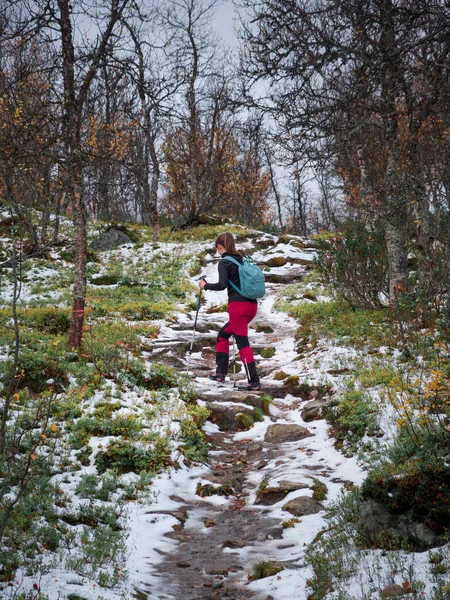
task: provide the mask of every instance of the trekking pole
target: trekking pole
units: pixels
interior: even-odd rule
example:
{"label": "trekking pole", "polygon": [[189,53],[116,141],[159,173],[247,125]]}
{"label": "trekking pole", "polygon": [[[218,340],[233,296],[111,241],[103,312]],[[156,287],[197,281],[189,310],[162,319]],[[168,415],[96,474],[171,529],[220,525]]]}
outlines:
{"label": "trekking pole", "polygon": [[[202,289],[201,287],[198,295],[198,299],[195,317],[193,329],[191,342],[190,345],[189,354],[187,364],[187,371],[189,374],[189,369],[194,340],[197,322],[201,303]],[[204,279],[206,278],[204,277],[200,277],[199,280]]]}
{"label": "trekking pole", "polygon": [[233,335],[233,355],[234,353],[233,362],[233,376],[234,382],[233,389],[237,388],[236,383],[236,347],[235,338]]}

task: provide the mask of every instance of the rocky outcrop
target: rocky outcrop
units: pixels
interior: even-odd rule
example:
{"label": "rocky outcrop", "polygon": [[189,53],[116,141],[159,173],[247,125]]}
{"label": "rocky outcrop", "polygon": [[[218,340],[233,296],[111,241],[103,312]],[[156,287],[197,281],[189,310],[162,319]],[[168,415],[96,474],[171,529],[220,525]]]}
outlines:
{"label": "rocky outcrop", "polygon": [[412,521],[407,514],[394,515],[382,504],[373,500],[368,500],[361,503],[359,509],[359,519],[357,525],[358,530],[364,535],[371,538],[383,534],[387,534],[393,538],[396,538],[407,543],[415,551],[422,552],[428,549],[440,546],[444,544],[444,537],[435,533],[424,524],[416,521]]}
{"label": "rocky outcrop", "polygon": [[243,414],[253,415],[253,409],[240,405],[233,406],[216,403],[209,403],[207,407],[210,412],[209,421],[217,425],[221,431],[228,430],[238,430],[242,427],[239,419],[239,415]]}
{"label": "rocky outcrop", "polygon": [[312,435],[307,429],[299,425],[293,424],[282,424],[276,423],[268,426],[265,436],[264,441],[268,443],[277,444],[287,442],[298,441]]}

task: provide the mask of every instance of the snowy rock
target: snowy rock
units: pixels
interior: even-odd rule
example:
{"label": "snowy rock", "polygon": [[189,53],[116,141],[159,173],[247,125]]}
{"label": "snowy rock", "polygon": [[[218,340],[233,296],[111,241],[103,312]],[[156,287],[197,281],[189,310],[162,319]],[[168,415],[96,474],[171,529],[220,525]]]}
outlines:
{"label": "snowy rock", "polygon": [[266,487],[258,492],[257,497],[254,504],[259,505],[272,505],[284,499],[291,491],[302,489],[310,487],[306,484],[288,481],[281,481],[276,487],[274,486]]}
{"label": "snowy rock", "polygon": [[293,424],[270,424],[267,429],[264,440],[266,442],[276,444],[301,440],[312,435],[307,429],[299,425]]}
{"label": "snowy rock", "polygon": [[308,496],[300,496],[290,501],[283,505],[283,510],[289,512],[295,516],[303,516],[317,513],[324,509],[323,505],[316,500]]}
{"label": "snowy rock", "polygon": [[333,400],[329,398],[327,399],[320,399],[311,401],[306,404],[303,408],[301,414],[302,419],[307,422],[323,418],[322,414],[323,412],[323,408],[329,405]]}

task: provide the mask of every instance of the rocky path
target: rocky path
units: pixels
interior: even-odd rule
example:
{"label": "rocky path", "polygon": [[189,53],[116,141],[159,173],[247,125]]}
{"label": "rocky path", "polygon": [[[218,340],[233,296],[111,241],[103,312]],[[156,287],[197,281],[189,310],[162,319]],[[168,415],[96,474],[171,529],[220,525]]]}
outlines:
{"label": "rocky path", "polygon": [[[160,552],[165,558],[156,569],[155,576],[159,578],[158,593],[136,589],[136,598],[158,600],[242,599],[267,600],[274,598],[306,598],[306,585],[291,592],[277,592],[277,578],[285,585],[290,573],[303,567],[304,549],[324,524],[323,516],[327,499],[335,498],[343,486],[352,483],[346,479],[348,469],[328,438],[326,422],[321,418],[321,407],[330,401],[331,390],[325,386],[302,386],[294,380],[289,386],[273,377],[281,369],[298,376],[300,381],[308,374],[309,359],[299,360],[294,339],[296,324],[289,318],[273,311],[278,284],[270,284],[250,333],[250,339],[262,376],[263,391],[254,395],[234,390],[233,373],[225,385],[211,384],[206,375],[214,368],[214,344],[217,330],[226,320],[226,313],[209,312],[210,306],[222,303],[223,297],[210,297],[200,313],[193,352],[187,361],[202,403],[212,411],[207,428],[211,449],[208,467],[196,485],[196,493],[176,494],[169,499],[179,505],[172,513],[178,520],[167,537],[176,542],[169,552]],[[192,321],[162,331],[155,352],[162,352],[181,368],[185,368],[187,358],[182,356],[192,339]],[[263,561],[275,562],[283,570],[280,574],[254,583],[249,581],[254,566]],[[241,413],[252,415],[255,407],[266,409],[264,419],[247,431],[242,431]],[[275,354],[269,359],[264,359],[257,353],[264,348],[274,348]],[[245,380],[237,364],[236,380]],[[265,402],[268,394],[273,401],[268,408]],[[302,275],[296,265],[296,277]]]}

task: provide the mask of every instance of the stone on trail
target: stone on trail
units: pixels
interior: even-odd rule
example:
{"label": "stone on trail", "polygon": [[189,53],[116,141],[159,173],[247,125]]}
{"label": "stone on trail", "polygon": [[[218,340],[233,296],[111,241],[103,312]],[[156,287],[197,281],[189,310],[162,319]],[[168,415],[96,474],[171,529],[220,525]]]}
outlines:
{"label": "stone on trail", "polygon": [[237,549],[242,548],[246,546],[246,543],[238,540],[227,540],[222,543],[222,548]]}
{"label": "stone on trail", "polygon": [[308,496],[301,496],[289,501],[283,505],[282,509],[289,512],[295,516],[304,516],[317,513],[324,509],[324,507],[321,503],[314,499]]}
{"label": "stone on trail", "polygon": [[280,424],[272,424],[268,426],[265,436],[264,441],[268,443],[278,444],[279,443],[297,441],[301,440],[312,435],[306,428],[296,424]]}

